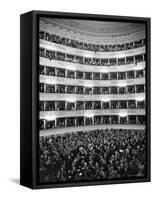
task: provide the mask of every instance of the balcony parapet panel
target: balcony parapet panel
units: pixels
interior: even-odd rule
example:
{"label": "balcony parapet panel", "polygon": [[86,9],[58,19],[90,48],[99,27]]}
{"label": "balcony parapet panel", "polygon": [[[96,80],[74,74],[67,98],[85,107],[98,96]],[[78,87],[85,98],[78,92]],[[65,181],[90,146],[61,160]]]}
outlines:
{"label": "balcony parapet panel", "polygon": [[131,85],[141,85],[145,84],[145,79],[144,77],[142,78],[127,79],[119,80],[90,80],[76,79],[68,78],[58,77],[46,75],[40,75],[40,83],[52,84],[69,85],[77,86],[94,87],[109,87],[114,86],[125,87]]}
{"label": "balcony parapet panel", "polygon": [[40,119],[43,119],[47,117],[45,116],[54,116],[56,118],[74,117],[79,117],[88,116],[89,114],[95,116],[99,115],[98,116],[102,115],[100,116],[113,115],[119,115],[121,112],[126,113],[128,114],[126,115],[145,115],[145,109],[113,109],[115,110],[111,109],[102,109],[98,110],[99,109],[95,110],[79,110],[73,111],[75,110],[71,111],[41,111],[40,114]]}
{"label": "balcony parapet panel", "polygon": [[86,65],[74,63],[67,62],[63,61],[53,60],[49,60],[48,58],[40,57],[39,60],[39,64],[42,65],[50,67],[62,68],[63,69],[72,70],[76,71],[75,70],[83,72],[97,72],[101,73],[118,72],[125,72],[133,70],[140,70],[145,68],[145,62],[146,61],[135,64],[118,65],[112,66],[100,66]]}
{"label": "balcony parapet panel", "polygon": [[71,102],[78,101],[96,101],[97,98],[97,101],[104,101],[125,100],[140,100],[145,99],[145,93],[126,94],[97,94],[93,95],[89,94],[73,94],[73,98],[71,94],[65,94],[45,93],[40,93],[40,97],[39,95],[40,101],[73,101]]}

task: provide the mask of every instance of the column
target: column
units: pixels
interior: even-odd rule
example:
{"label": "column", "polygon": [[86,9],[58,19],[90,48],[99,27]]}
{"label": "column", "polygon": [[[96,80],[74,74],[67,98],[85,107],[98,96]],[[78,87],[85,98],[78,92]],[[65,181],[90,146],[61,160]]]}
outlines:
{"label": "column", "polygon": [[85,121],[86,123],[86,118],[84,116],[84,125],[86,125],[86,124]]}
{"label": "column", "polygon": [[46,128],[46,119],[43,119],[44,127],[45,130]]}
{"label": "column", "polygon": [[83,102],[84,104],[83,103],[84,106],[84,111],[85,109],[85,101]]}
{"label": "column", "polygon": [[46,66],[44,66],[44,75],[46,75]]}
{"label": "column", "polygon": [[65,101],[65,110],[67,110],[67,101]]}
{"label": "column", "polygon": [[136,85],[134,85],[135,89],[135,94],[137,90]]}
{"label": "column", "polygon": [[136,70],[134,70],[134,76],[136,79]]}
{"label": "column", "polygon": [[133,60],[134,58],[134,62],[136,65],[136,60],[134,55]]}
{"label": "column", "polygon": [[76,87],[78,87],[74,85],[74,92],[76,95]]}
{"label": "column", "polygon": [[91,87],[92,89],[92,95],[93,93],[93,87]]}
{"label": "column", "polygon": [[92,100],[92,108],[94,111],[94,102]]}
{"label": "column", "polygon": [[68,78],[68,71],[69,70],[65,69],[65,77]]}
{"label": "column", "polygon": [[144,83],[144,93],[146,93],[146,87]]}
{"label": "column", "polygon": [[126,122],[128,125],[128,114],[126,117]]}
{"label": "column", "polygon": [[67,127],[67,118],[63,119],[65,120],[65,127]]}
{"label": "column", "polygon": [[119,94],[119,87],[117,85],[117,94]]}
{"label": "column", "polygon": [[57,85],[55,83],[55,93],[57,93]]}
{"label": "column", "polygon": [[126,87],[126,95],[128,92],[128,87],[126,85],[125,89]]}
{"label": "column", "polygon": [[77,120],[75,116],[75,126],[77,126]]}
{"label": "column", "polygon": [[83,72],[83,78],[85,81],[85,72]]}
{"label": "column", "polygon": [[116,65],[118,65],[118,58],[116,58]]}
{"label": "column", "polygon": [[57,111],[57,101],[55,101],[55,111]]}
{"label": "column", "polygon": [[101,116],[101,124],[103,124],[103,116]]}
{"label": "column", "polygon": [[119,108],[119,100],[118,102],[118,110]]}
{"label": "column", "polygon": [[57,119],[55,119],[55,128],[57,128]]}
{"label": "column", "polygon": [[75,69],[74,74],[75,80],[76,78],[76,71]]}
{"label": "column", "polygon": [[83,94],[85,94],[85,86],[83,86]]}
{"label": "column", "polygon": [[94,115],[92,118],[92,125],[94,125]]}
{"label": "column", "polygon": [[125,72],[125,76],[127,80],[127,72]]}
{"label": "column", "polygon": [[135,100],[135,105],[137,109],[137,100]]}
{"label": "column", "polygon": [[128,109],[128,101],[126,101],[126,109]]}
{"label": "column", "polygon": [[145,61],[145,57],[144,54],[142,55],[143,61]]}
{"label": "column", "polygon": [[75,109],[76,111],[76,101],[74,102],[75,106],[74,105]]}
{"label": "column", "polygon": [[46,84],[44,82],[44,93],[46,93]]}
{"label": "column", "polygon": [[108,67],[110,65],[109,58],[108,60]]}
{"label": "column", "polygon": [[118,124],[120,124],[120,116],[118,114]]}
{"label": "column", "polygon": [[125,65],[127,63],[126,58],[125,56],[124,60],[125,58]]}
{"label": "column", "polygon": [[92,81],[93,79],[93,71],[92,73]]}
{"label": "column", "polygon": [[57,78],[57,68],[55,68],[55,75]]}
{"label": "column", "polygon": [[138,124],[138,116],[136,116],[136,124]]}
{"label": "column", "polygon": [[101,101],[101,109],[103,109],[103,101]]}
{"label": "column", "polygon": [[110,73],[108,73],[108,78],[110,81]]}
{"label": "column", "polygon": [[143,69],[143,77],[145,77],[145,69]]}
{"label": "column", "polygon": [[55,50],[55,58],[57,61],[57,52]]}
{"label": "column", "polygon": [[43,110],[46,111],[46,101],[44,101],[44,106]]}
{"label": "column", "polygon": [[111,116],[109,116],[109,122],[111,125]]}

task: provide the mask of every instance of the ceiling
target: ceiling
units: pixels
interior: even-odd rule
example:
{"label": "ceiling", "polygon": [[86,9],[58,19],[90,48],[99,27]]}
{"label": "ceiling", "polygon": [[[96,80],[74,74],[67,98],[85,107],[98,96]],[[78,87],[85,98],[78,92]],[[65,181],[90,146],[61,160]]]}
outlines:
{"label": "ceiling", "polygon": [[84,38],[98,40],[102,39],[103,40],[111,38],[117,38],[124,37],[124,41],[129,35],[133,35],[131,36],[134,37],[134,35],[139,35],[141,32],[145,34],[145,25],[141,23],[133,23],[119,22],[101,21],[83,20],[54,18],[44,18],[43,20],[46,24],[53,25],[56,27],[58,27],[62,30],[67,31],[70,33],[75,34]]}

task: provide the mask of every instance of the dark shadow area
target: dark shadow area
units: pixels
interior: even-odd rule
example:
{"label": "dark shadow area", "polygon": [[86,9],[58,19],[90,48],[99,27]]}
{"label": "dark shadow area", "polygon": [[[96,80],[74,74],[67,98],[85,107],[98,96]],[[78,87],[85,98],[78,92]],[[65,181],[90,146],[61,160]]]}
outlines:
{"label": "dark shadow area", "polygon": [[19,185],[20,183],[20,179],[16,178],[10,178],[9,180],[14,183]]}

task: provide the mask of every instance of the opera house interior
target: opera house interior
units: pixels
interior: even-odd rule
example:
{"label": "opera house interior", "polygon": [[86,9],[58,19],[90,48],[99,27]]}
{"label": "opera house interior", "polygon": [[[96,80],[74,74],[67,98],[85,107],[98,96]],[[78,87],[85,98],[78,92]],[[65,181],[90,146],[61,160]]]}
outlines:
{"label": "opera house interior", "polygon": [[114,179],[138,176],[145,176],[146,155],[145,151],[146,135],[145,131],[146,119],[146,81],[145,77],[146,71],[146,44],[145,25],[141,23],[133,23],[83,20],[51,18],[41,18],[40,22],[39,37],[39,107],[40,151],[40,182],[74,181],[85,180],[99,180]]}

